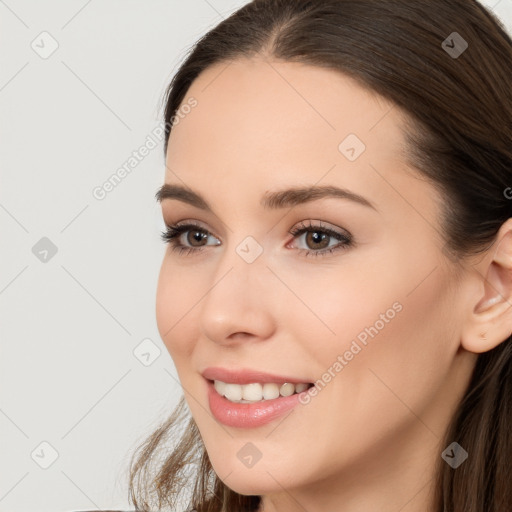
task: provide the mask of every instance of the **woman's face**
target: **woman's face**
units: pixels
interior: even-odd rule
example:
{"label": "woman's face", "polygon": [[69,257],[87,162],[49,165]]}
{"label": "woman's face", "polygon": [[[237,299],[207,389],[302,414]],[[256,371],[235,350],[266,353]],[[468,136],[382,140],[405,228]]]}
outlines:
{"label": "woman's face", "polygon": [[[216,473],[229,487],[242,494],[278,495],[286,491],[308,503],[307,494],[340,483],[354,487],[370,478],[393,478],[393,473],[422,474],[441,456],[440,437],[466,386],[476,356],[460,349],[464,281],[456,284],[453,269],[443,250],[439,220],[439,197],[433,187],[405,164],[400,110],[335,71],[298,64],[253,59],[211,66],[194,81],[181,105],[189,104],[169,138],[165,184],[188,188],[205,200],[195,206],[166,190],[161,199],[164,221],[169,225],[193,223],[199,225],[171,239],[186,248],[181,252],[168,247],[161,268],[157,296],[157,326],[174,362],[192,414],[198,426]],[[215,394],[212,411],[209,399],[213,387],[203,373],[207,368],[268,373],[302,383],[321,383],[294,399],[274,399],[273,403],[235,404]],[[266,197],[291,188],[335,187],[349,191],[345,196],[287,194],[284,201],[263,201]],[[246,374],[246,382],[271,384],[279,378]],[[255,386],[244,392],[271,393],[281,386]],[[242,388],[229,386],[233,401]],[[287,406],[280,411],[269,406],[278,402]],[[232,384],[237,378],[221,374],[225,381]],[[307,231],[294,235],[289,233],[305,227]],[[411,497],[418,489],[411,484]]]}

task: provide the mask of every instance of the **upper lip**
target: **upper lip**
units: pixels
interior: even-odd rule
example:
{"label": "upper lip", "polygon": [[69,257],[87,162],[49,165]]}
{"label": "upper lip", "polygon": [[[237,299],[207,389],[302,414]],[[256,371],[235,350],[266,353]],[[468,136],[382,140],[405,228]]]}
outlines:
{"label": "upper lip", "polygon": [[288,383],[292,383],[296,384],[301,383],[309,383],[309,380],[274,374],[271,374],[260,370],[252,369],[230,369],[219,367],[208,367],[201,373],[204,378],[210,380],[217,380],[228,383],[233,383],[242,385],[252,383],[275,383],[279,384]]}

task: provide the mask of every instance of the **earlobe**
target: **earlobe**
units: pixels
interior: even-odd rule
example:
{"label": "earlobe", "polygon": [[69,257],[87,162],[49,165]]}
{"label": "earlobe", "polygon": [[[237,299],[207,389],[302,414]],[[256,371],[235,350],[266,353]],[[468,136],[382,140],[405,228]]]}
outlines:
{"label": "earlobe", "polygon": [[[475,284],[480,290],[477,303],[470,306],[471,310],[461,338],[461,344],[466,350],[476,353],[487,352],[506,340],[511,334],[512,330],[512,217],[501,226],[495,242],[486,255],[475,268],[477,278]],[[484,290],[481,294],[482,286]]]}

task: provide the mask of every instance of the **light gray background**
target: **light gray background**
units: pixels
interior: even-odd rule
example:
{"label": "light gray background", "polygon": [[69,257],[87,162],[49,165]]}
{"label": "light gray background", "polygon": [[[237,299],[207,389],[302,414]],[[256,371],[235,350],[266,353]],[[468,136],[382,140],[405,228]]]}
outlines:
{"label": "light gray background", "polygon": [[[101,185],[139,149],[161,122],[160,102],[165,88],[192,43],[246,0],[50,0],[0,0],[0,327],[0,512],[60,512],[114,508],[128,509],[126,468],[133,449],[172,411],[181,393],[173,364],[157,332],[154,309],[156,283],[164,246],[158,237],[162,225],[154,194],[164,177],[162,141],[101,201],[91,191]],[[512,33],[512,0],[483,1],[494,9]],[[32,247],[45,236],[58,248],[55,256],[45,255],[43,246],[33,253]],[[45,31],[60,45],[48,58],[41,57],[54,44]],[[40,467],[51,463],[54,449],[59,455],[47,469]]]}

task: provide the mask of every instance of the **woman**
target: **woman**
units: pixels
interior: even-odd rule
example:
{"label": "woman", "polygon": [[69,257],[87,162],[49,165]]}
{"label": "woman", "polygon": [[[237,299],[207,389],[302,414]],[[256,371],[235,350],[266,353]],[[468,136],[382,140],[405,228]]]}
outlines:
{"label": "woman", "polygon": [[512,453],[512,187],[512,42],[500,21],[475,0],[254,0],[215,27],[198,42],[169,85],[166,107],[166,180],[157,194],[168,229],[163,236],[168,245],[160,273],[156,304],[158,329],[176,367],[184,394],[175,412],[132,456],[130,497],[139,510],[181,510],[180,498],[197,511],[252,511],[509,512],[512,508],[510,461]]}

